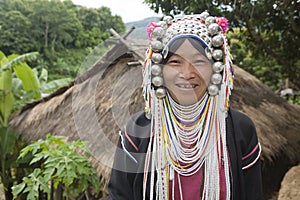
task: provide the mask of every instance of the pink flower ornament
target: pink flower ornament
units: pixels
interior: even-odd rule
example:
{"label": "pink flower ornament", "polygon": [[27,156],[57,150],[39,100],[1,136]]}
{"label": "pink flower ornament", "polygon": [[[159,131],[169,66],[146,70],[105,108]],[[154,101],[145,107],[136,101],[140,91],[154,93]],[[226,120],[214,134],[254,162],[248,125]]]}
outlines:
{"label": "pink flower ornament", "polygon": [[229,26],[228,20],[224,17],[217,17],[216,19],[216,23],[221,27],[224,33],[225,33]]}
{"label": "pink flower ornament", "polygon": [[156,22],[152,22],[148,24],[147,27],[147,33],[149,40],[151,37],[151,35],[155,28],[159,27],[158,26]]}

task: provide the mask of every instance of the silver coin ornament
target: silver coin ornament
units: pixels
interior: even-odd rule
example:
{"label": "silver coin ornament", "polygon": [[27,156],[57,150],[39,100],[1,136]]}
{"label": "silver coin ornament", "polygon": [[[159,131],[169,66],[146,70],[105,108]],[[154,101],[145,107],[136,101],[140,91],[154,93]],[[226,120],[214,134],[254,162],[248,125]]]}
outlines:
{"label": "silver coin ornament", "polygon": [[219,73],[214,73],[211,78],[211,81],[212,83],[217,85],[221,83],[222,79],[222,75]]}
{"label": "silver coin ornament", "polygon": [[212,45],[215,47],[220,47],[224,44],[224,40],[222,36],[223,35],[217,35],[213,37],[212,40]]}
{"label": "silver coin ornament", "polygon": [[159,87],[163,85],[163,78],[159,76],[156,76],[152,78],[152,82],[154,86]]}
{"label": "silver coin ornament", "polygon": [[166,95],[166,90],[164,88],[160,87],[161,88],[157,88],[155,92],[155,95],[159,98],[164,98]]}
{"label": "silver coin ornament", "polygon": [[212,96],[216,96],[218,94],[219,90],[218,86],[216,85],[210,85],[208,88],[208,93]]}
{"label": "silver coin ornament", "polygon": [[158,53],[153,53],[151,59],[154,63],[160,63],[162,60],[162,54]]}
{"label": "silver coin ornament", "polygon": [[218,61],[218,62],[213,63],[213,71],[217,73],[219,73],[223,71],[224,67],[223,63]]}
{"label": "silver coin ornament", "polygon": [[212,57],[216,60],[218,61],[222,59],[223,55],[223,51],[219,49],[217,49],[213,51]]}
{"label": "silver coin ornament", "polygon": [[158,65],[152,65],[151,68],[151,74],[155,76],[159,76],[162,72],[162,70],[160,66]]}
{"label": "silver coin ornament", "polygon": [[163,44],[159,41],[157,40],[153,40],[151,44],[151,47],[154,52],[158,52],[162,51],[163,47]]}

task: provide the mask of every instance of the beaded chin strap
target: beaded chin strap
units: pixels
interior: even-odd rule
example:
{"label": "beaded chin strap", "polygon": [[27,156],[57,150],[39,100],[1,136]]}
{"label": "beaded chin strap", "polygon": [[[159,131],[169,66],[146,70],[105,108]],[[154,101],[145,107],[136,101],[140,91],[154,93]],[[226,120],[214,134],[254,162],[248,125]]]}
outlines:
{"label": "beaded chin strap", "polygon": [[[221,199],[230,199],[230,186],[229,163],[226,146],[226,120],[230,94],[233,87],[233,75],[232,64],[228,44],[225,33],[228,27],[228,20],[222,17],[210,17],[207,11],[200,14],[180,16],[173,18],[169,16],[164,17],[163,21],[150,23],[147,28],[150,44],[146,54],[146,59],[143,71],[143,93],[146,104],[145,109],[146,115],[151,121],[151,131],[150,140],[145,160],[143,194],[143,199],[146,199],[147,179],[150,179],[150,199],[153,199],[155,190],[158,200],[174,199],[174,193],[170,197],[169,190],[170,186],[174,192],[174,181],[171,187],[168,182],[174,180],[174,171],[177,173],[177,180],[180,180],[180,176],[191,176],[204,166],[204,174],[202,199],[220,199],[221,186],[220,181],[225,179],[225,197]],[[197,39],[202,45],[209,60],[212,60],[213,73],[205,96],[198,102],[194,105],[186,106],[177,105],[166,91],[162,74],[162,61],[167,57],[169,45],[174,41],[181,37],[192,37]],[[178,140],[182,141],[182,137],[188,143],[193,144],[197,144],[191,154],[187,156],[184,148]],[[179,182],[180,194],[181,200],[183,197],[180,181]],[[189,124],[189,129],[184,129],[187,127],[180,123],[183,122]],[[185,163],[180,160],[189,160],[190,162]],[[187,137],[186,133],[192,135],[192,137]],[[181,119],[179,122],[175,119]],[[150,171],[150,177],[147,176]]]}

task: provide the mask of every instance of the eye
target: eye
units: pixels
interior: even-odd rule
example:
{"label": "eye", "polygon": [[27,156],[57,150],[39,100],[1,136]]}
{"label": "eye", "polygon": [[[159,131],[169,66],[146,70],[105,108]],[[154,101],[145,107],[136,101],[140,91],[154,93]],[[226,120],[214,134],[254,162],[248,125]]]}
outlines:
{"label": "eye", "polygon": [[201,59],[197,59],[193,61],[193,65],[196,66],[207,66],[205,65],[210,66],[210,62],[207,60]]}
{"label": "eye", "polygon": [[181,63],[180,59],[175,57],[174,58],[170,58],[167,63],[167,64],[172,65],[177,65]]}

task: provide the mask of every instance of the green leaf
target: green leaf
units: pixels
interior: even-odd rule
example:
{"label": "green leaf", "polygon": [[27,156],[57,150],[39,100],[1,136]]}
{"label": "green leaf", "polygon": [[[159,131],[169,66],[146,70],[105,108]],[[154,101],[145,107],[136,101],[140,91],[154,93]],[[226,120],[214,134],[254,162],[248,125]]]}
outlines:
{"label": "green leaf", "polygon": [[60,79],[54,80],[50,82],[42,84],[40,88],[40,89],[42,92],[43,93],[50,93],[56,90],[57,89],[62,87],[65,86],[70,83],[71,79],[69,78],[63,78],[65,79]]}
{"label": "green leaf", "polygon": [[42,85],[47,82],[48,78],[48,71],[44,68],[42,68],[41,75],[40,73],[39,80],[41,85]]}
{"label": "green leaf", "polygon": [[27,61],[31,61],[36,59],[38,55],[38,52],[31,52],[33,53],[28,53],[18,56],[14,54],[9,57],[13,60],[11,60],[8,62],[3,65],[5,66],[2,66],[2,70],[10,69],[14,67],[14,66],[19,64],[24,63]]}
{"label": "green leaf", "polygon": [[12,191],[14,198],[14,199],[18,197],[18,196],[24,189],[26,185],[24,182],[21,183],[12,187]]}
{"label": "green leaf", "polygon": [[15,72],[17,77],[22,80],[23,87],[25,91],[34,91],[39,89],[39,83],[38,79],[35,75],[33,71],[26,63],[21,63],[23,64],[17,64],[13,66],[14,72]]}
{"label": "green leaf", "polygon": [[43,160],[43,154],[36,154],[29,164],[30,165],[31,165],[41,160],[42,158]]}
{"label": "green leaf", "polygon": [[0,68],[2,68],[8,61],[8,59],[2,51],[0,51]]}
{"label": "green leaf", "polygon": [[6,91],[10,91],[12,87],[12,72],[9,70],[4,70],[0,75],[0,90]]}
{"label": "green leaf", "polygon": [[15,100],[13,95],[12,92],[7,92],[9,93],[0,94],[0,113],[2,120],[1,120],[3,124],[2,125],[6,127],[7,125],[8,127],[8,122],[10,115],[11,115]]}
{"label": "green leaf", "polygon": [[15,145],[16,139],[16,135],[14,131],[7,127],[0,127],[0,152],[2,160],[4,160],[8,154],[12,151]]}

